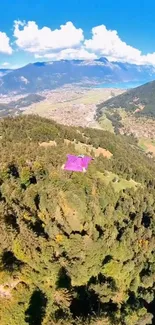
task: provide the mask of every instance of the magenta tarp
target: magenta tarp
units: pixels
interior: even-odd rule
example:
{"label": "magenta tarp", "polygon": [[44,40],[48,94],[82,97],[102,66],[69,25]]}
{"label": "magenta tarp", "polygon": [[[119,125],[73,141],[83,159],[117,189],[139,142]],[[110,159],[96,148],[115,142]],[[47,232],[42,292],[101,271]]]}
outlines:
{"label": "magenta tarp", "polygon": [[64,169],[67,170],[71,171],[82,172],[87,169],[89,164],[92,159],[91,157],[83,156],[85,157],[80,157],[73,155],[69,155],[71,154],[67,155],[67,161],[64,166]]}

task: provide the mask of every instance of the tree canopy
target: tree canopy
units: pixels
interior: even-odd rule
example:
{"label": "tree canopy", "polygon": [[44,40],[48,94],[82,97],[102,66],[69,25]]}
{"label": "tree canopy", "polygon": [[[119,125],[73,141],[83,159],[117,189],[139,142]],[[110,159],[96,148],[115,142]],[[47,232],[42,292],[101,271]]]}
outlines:
{"label": "tree canopy", "polygon": [[[22,116],[15,118],[7,118],[0,121],[0,274],[0,325],[49,325],[60,324],[67,325],[71,324],[112,325],[144,325],[153,323],[155,276],[155,262],[154,258],[155,236],[155,166],[152,160],[143,155],[136,145],[134,139],[123,137],[99,130],[68,127],[59,125],[52,121],[34,116]],[[101,154],[93,160],[85,174],[67,172],[61,169],[67,154],[78,154],[76,143],[83,143],[92,148],[92,152],[87,154],[94,154],[93,148],[103,148],[112,152],[112,156],[109,160]],[[116,175],[114,181],[107,180],[113,172]],[[125,185],[123,189],[118,188],[120,179]],[[132,178],[134,186],[127,186]]]}

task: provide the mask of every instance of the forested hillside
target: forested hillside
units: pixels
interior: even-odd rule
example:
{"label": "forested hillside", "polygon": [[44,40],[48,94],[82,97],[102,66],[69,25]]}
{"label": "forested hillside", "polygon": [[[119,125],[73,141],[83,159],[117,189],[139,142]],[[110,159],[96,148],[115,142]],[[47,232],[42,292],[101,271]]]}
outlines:
{"label": "forested hillside", "polygon": [[155,81],[153,81],[145,84],[141,86],[131,89],[124,93],[108,100],[98,106],[97,115],[99,117],[101,117],[105,109],[113,109],[122,108],[131,113],[136,113],[137,118],[139,116],[155,117]]}
{"label": "forested hillside", "polygon": [[[153,311],[155,307],[154,293],[155,285],[155,262],[154,258],[155,236],[155,164],[141,153],[133,139],[123,137],[99,130],[66,127],[51,121],[32,116],[0,119],[0,325],[87,325],[140,325],[153,324]],[[61,169],[68,153],[75,154],[83,153],[84,149],[95,158],[91,163],[86,173],[71,173]],[[104,157],[101,148],[111,153],[108,158]],[[100,147],[101,154],[97,157],[94,152]]]}

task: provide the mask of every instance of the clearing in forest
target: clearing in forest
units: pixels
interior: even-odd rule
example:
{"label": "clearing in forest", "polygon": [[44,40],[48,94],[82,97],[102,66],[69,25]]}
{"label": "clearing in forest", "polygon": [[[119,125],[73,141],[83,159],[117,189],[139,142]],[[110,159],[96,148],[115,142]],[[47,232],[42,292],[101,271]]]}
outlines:
{"label": "clearing in forest", "polygon": [[95,148],[91,145],[84,144],[80,142],[76,143],[76,142],[65,139],[64,142],[64,143],[68,145],[69,143],[74,144],[76,150],[81,154],[87,154],[92,152],[90,151],[93,151],[95,155],[95,157],[99,157],[97,156],[102,155],[105,157],[109,159],[112,157],[112,153],[109,151],[103,148],[99,147],[97,149]]}
{"label": "clearing in forest", "polygon": [[139,184],[133,180],[127,180],[118,176],[118,175],[108,171],[104,171],[106,172],[104,174],[99,172],[97,172],[97,177],[103,180],[103,182],[107,185],[111,182],[113,187],[116,192],[118,192],[124,189],[128,188],[132,188],[136,189],[136,187],[141,184]]}
{"label": "clearing in forest", "polygon": [[45,142],[39,143],[39,146],[44,147],[56,147],[57,145],[56,141],[48,141],[50,142]]}
{"label": "clearing in forest", "polygon": [[153,140],[146,138],[141,138],[138,143],[141,149],[147,153],[150,152],[155,156],[155,140],[151,139]]}
{"label": "clearing in forest", "polygon": [[114,128],[111,121],[107,118],[105,114],[104,113],[100,119],[99,118],[99,123],[103,130],[108,131],[112,133],[114,133]]}
{"label": "clearing in forest", "polygon": [[[91,145],[84,144],[80,142],[77,143],[73,141],[67,140],[69,139],[64,139],[64,144],[68,145],[70,144],[74,144],[75,148],[79,154],[83,154],[85,155],[89,153],[90,155],[91,151],[93,151],[95,155],[95,157],[99,157],[97,156],[102,155],[105,157],[109,159],[112,157],[112,153],[109,151],[103,148],[99,147],[97,149],[95,148]],[[39,143],[39,146],[47,148],[48,147],[56,147],[57,145],[56,141],[48,141],[50,142],[45,142]]]}

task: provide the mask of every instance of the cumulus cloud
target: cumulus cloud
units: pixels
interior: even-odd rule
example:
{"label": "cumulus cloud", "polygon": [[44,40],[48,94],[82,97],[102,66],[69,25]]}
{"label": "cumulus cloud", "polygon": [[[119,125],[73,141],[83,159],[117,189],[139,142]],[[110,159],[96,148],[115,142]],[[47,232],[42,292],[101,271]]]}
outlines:
{"label": "cumulus cloud", "polygon": [[155,65],[155,52],[153,53],[148,53],[147,55],[143,55],[142,60],[144,61],[141,61],[145,64],[150,64]]}
{"label": "cumulus cloud", "polygon": [[2,32],[0,32],[0,53],[12,54],[13,51],[10,45],[10,40],[8,36],[7,37],[6,33]]}
{"label": "cumulus cloud", "polygon": [[71,60],[73,59],[90,60],[98,58],[96,57],[98,56],[94,53],[91,53],[84,49],[83,48],[79,49],[74,49],[68,48],[70,49],[61,50],[60,52],[50,53],[44,54],[43,56],[41,55],[35,54],[35,58],[42,58],[54,60],[71,59]]}
{"label": "cumulus cloud", "polygon": [[[110,61],[116,61],[134,63],[139,65],[148,64],[155,65],[155,53],[149,53],[145,55],[138,49],[128,44],[123,40],[121,39],[116,30],[107,29],[105,25],[96,26],[92,28],[92,35],[90,39],[85,39],[83,31],[81,28],[76,28],[72,22],[66,22],[66,24],[62,25],[57,29],[53,30],[45,26],[40,29],[35,21],[22,22],[20,21],[14,21],[14,32],[15,42],[18,48],[18,49],[26,51],[34,55],[36,59],[42,58],[51,60],[70,59],[75,59],[92,60],[104,56]],[[10,54],[12,50],[9,45],[9,40],[6,35],[8,48],[3,46]]]}
{"label": "cumulus cloud", "polygon": [[141,58],[141,51],[127,44],[123,41],[120,38],[116,30],[109,30],[103,25],[99,25],[101,26],[94,27],[92,30],[92,38],[88,40],[85,40],[85,46],[86,48],[96,52],[101,55],[103,55],[112,60],[117,61],[115,60],[124,61],[129,61],[134,63],[140,60]]}
{"label": "cumulus cloud", "polygon": [[138,64],[155,64],[155,53],[145,55],[144,56],[140,50],[129,45],[125,43],[127,42],[122,41],[118,34],[119,33],[115,30],[108,30],[105,25],[102,25],[92,28],[92,38],[87,40],[85,40],[84,44],[86,49],[89,51],[90,50],[97,54],[99,56],[103,56],[107,57],[110,61],[117,61],[133,63]]}
{"label": "cumulus cloud", "polygon": [[84,40],[83,31],[82,29],[78,29],[74,26],[72,22],[68,22],[64,25],[61,25],[59,29],[52,30],[48,27],[44,27],[40,29],[37,24],[33,21],[28,21],[27,23],[19,21],[14,21],[14,36],[16,39],[16,44],[19,48],[29,52],[34,53],[46,52],[50,50],[55,50],[59,49],[72,48],[77,46]]}

